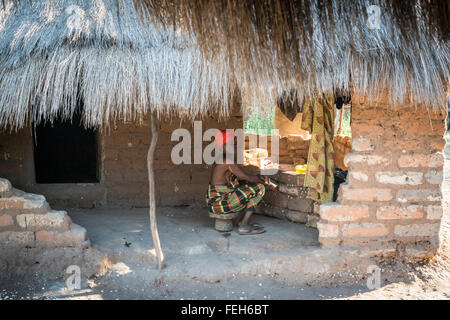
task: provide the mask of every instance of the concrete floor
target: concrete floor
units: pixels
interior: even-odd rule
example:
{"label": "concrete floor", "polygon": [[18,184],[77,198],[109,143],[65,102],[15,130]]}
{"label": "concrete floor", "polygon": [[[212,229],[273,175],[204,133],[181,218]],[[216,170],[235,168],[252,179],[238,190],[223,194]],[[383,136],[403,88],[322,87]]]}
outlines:
{"label": "concrete floor", "polygon": [[[166,256],[166,260],[169,265],[182,257],[191,259],[196,256],[203,255],[225,256],[236,255],[242,258],[250,258],[280,251],[318,248],[318,230],[301,225],[268,217],[256,215],[253,220],[264,225],[267,231],[263,234],[242,236],[237,233],[235,228],[232,232],[226,233],[217,232],[214,228],[214,220],[209,218],[207,210],[202,208],[187,207],[161,207],[157,209],[158,228],[163,249]],[[112,251],[116,254],[129,256],[130,254],[143,255],[147,257],[154,256],[148,253],[153,247],[149,223],[148,208],[136,208],[134,209],[98,209],[84,210],[76,209],[67,211],[74,222],[83,226],[88,230],[88,236],[92,243],[105,251]],[[131,245],[125,245],[125,241]]]}
{"label": "concrete floor", "polygon": [[137,274],[141,273],[144,278],[155,278],[162,277],[178,281],[197,279],[212,283],[242,277],[250,277],[264,275],[275,275],[280,279],[296,284],[315,283],[322,284],[339,277],[348,280],[359,278],[358,274],[364,273],[369,263],[361,263],[357,251],[343,254],[332,249],[319,248],[318,240],[318,231],[304,225],[258,215],[252,219],[266,227],[266,234],[240,236],[235,229],[229,233],[220,233],[213,228],[214,220],[208,217],[207,209],[188,207],[159,207],[157,211],[158,227],[162,246],[165,257],[166,266],[162,271],[158,271],[149,225],[148,209],[109,209],[69,210],[69,214],[75,223],[82,225],[87,229],[89,238],[94,248],[107,255],[116,267],[128,269]]}
{"label": "concrete floor", "polygon": [[[317,230],[303,225],[257,215],[252,220],[264,225],[267,232],[259,235],[241,236],[234,230],[229,233],[219,233],[214,228],[214,221],[208,217],[207,209],[188,207],[159,207],[157,211],[158,227],[166,264],[163,270],[158,270],[149,225],[148,209],[73,209],[68,211],[74,222],[85,227],[93,247],[106,255],[111,263],[106,275],[82,280],[82,290],[67,291],[64,279],[45,279],[41,278],[10,281],[3,284],[3,293],[0,289],[0,299],[283,299],[316,299],[348,297],[368,290],[363,282],[355,280],[361,275],[360,270],[350,268],[349,255],[340,255],[333,251],[319,247]],[[335,282],[334,273],[343,272],[346,283]]]}
{"label": "concrete floor", "polygon": [[[243,236],[237,234],[236,229],[229,233],[220,233],[215,230],[213,221],[205,208],[181,207],[159,207],[157,211],[158,227],[166,264],[165,268],[158,270],[149,225],[148,209],[71,209],[67,210],[74,222],[86,228],[92,245],[89,252],[66,248],[41,255],[39,250],[25,253],[28,263],[20,269],[10,266],[15,272],[10,272],[8,277],[0,278],[0,300],[5,299],[309,299],[342,298],[353,296],[366,292],[367,266],[375,263],[369,259],[362,259],[358,250],[341,251],[337,249],[321,248],[318,243],[318,231],[304,225],[257,215],[252,220],[265,226],[267,232],[259,235]],[[83,277],[80,290],[67,290],[65,273],[55,278],[41,272],[49,270],[61,272],[74,263],[80,267]],[[399,279],[398,273],[382,266],[383,284]],[[99,276],[91,276],[99,263],[110,268]],[[401,269],[402,275],[407,270]]]}
{"label": "concrete floor", "polygon": [[[188,207],[162,207],[157,209],[158,228],[166,263],[163,274],[167,277],[194,279],[198,278],[212,282],[229,279],[235,276],[296,272],[305,276],[300,281],[327,271],[331,265],[322,262],[327,259],[327,251],[318,247],[318,230],[298,224],[258,215],[254,217],[254,221],[263,224],[267,230],[264,234],[248,236],[239,235],[235,229],[228,233],[219,233],[213,228],[214,220],[208,217],[207,209]],[[122,263],[131,268],[147,266],[155,271],[156,261],[149,225],[148,208],[136,209],[111,209],[69,210],[69,214],[74,222],[86,228],[93,247],[104,253],[116,264]]]}

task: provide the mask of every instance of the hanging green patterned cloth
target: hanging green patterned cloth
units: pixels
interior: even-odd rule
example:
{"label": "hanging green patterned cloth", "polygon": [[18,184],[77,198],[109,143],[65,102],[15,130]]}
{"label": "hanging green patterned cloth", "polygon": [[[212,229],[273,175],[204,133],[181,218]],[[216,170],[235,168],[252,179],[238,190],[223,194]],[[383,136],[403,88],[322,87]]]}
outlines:
{"label": "hanging green patterned cloth", "polygon": [[334,97],[331,95],[316,95],[314,100],[311,99],[305,102],[303,109],[302,122],[302,129],[309,131],[312,136],[310,141],[307,165],[307,170],[304,182],[304,186],[316,189],[318,193],[321,204],[333,201],[334,181],[334,150],[333,146],[334,124]]}

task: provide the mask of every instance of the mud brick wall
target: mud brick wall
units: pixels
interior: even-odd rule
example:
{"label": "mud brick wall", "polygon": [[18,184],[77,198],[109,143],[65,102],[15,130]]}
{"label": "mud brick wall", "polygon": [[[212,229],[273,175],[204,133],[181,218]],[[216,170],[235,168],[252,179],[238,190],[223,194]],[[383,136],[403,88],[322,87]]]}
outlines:
{"label": "mud brick wall", "polygon": [[319,207],[315,191],[309,188],[303,187],[304,179],[304,174],[296,173],[292,165],[292,168],[284,168],[274,175],[270,176],[270,180],[279,186],[278,191],[274,192],[266,188],[266,193],[261,204],[258,206],[257,211],[260,214],[266,215],[299,223],[303,223],[311,227],[315,228],[319,219]]}
{"label": "mud brick wall", "polygon": [[[51,205],[56,208],[85,207],[148,207],[147,153],[151,136],[148,119],[143,119],[142,123],[125,123],[119,121],[106,130],[97,134],[99,150],[99,183],[73,183],[37,184],[35,180],[35,172],[33,154],[33,140],[31,128],[25,128],[17,132],[0,131],[0,177],[7,178],[14,186],[25,191],[44,195]],[[155,156],[156,199],[158,205],[184,205],[197,204],[204,205],[204,196],[207,188],[211,168],[203,164],[180,165],[176,166],[170,161],[171,148],[179,142],[171,140],[171,133],[177,128],[185,128],[190,131],[193,139],[193,122],[179,119],[163,120],[158,121],[159,135]],[[235,108],[228,120],[222,120],[217,116],[210,116],[202,121],[203,133],[207,128],[230,129],[243,128],[242,116],[238,103]],[[208,142],[202,144],[206,146]]]}
{"label": "mud brick wall", "polygon": [[[180,120],[176,120],[168,123],[164,122],[160,122],[160,135],[159,135],[154,167],[157,187],[156,196],[158,205],[166,206],[195,204],[205,206],[205,195],[209,183],[212,166],[204,164],[194,164],[192,159],[192,164],[187,164],[175,165],[170,161],[171,148],[179,142],[169,140],[174,129],[180,126]],[[229,119],[222,119],[217,116],[211,116],[202,120],[202,133],[211,128],[224,129],[243,129],[243,117],[239,107],[236,107],[230,115]],[[183,125],[192,133],[192,142],[191,149],[194,153],[194,145],[193,124],[190,122]],[[202,144],[203,149],[211,143],[209,140]]]}
{"label": "mud brick wall", "polygon": [[[0,177],[6,178],[17,188],[27,192],[41,194],[55,207],[65,208],[68,207],[93,207],[106,205],[106,190],[103,183],[79,183],[63,184],[59,183],[51,184],[37,184],[35,180],[35,173],[32,128],[27,127],[15,132],[11,132],[7,130],[0,131]],[[101,137],[98,136],[99,141],[101,145]],[[100,169],[103,167],[100,162]]]}
{"label": "mud brick wall", "polygon": [[[280,142],[280,158],[284,157],[286,159],[286,163],[297,165],[301,164],[305,164],[307,162],[310,139],[310,136],[305,138],[301,135],[288,135],[287,137],[283,137]],[[288,154],[283,156],[283,150],[287,150]]]}
{"label": "mud brick wall", "polygon": [[352,115],[352,151],[345,156],[345,164],[349,169],[349,182],[340,187],[338,202],[322,205],[320,211],[321,220],[318,225],[319,233],[319,240],[322,245],[342,245],[375,248],[384,255],[403,256],[408,259],[422,259],[431,257],[438,247],[438,236],[442,214],[442,196],[440,187],[443,179],[443,156],[441,152],[445,145],[444,135],[446,111],[427,111],[424,107],[414,108],[409,105],[395,106],[389,105],[387,97],[372,104],[366,103],[363,98],[352,95],[353,102]]}
{"label": "mud brick wall", "polygon": [[[118,206],[129,204],[138,207],[148,206],[147,152],[151,138],[149,120],[144,120],[143,124],[121,124],[116,126],[109,135],[104,135],[102,150],[103,160],[104,180],[107,191],[107,202],[109,206]],[[155,175],[157,205],[165,206],[188,205],[196,204],[203,205],[212,167],[205,164],[186,164],[174,165],[171,160],[171,152],[173,147],[180,142],[171,140],[172,132],[178,128],[187,129],[191,134],[191,150],[194,151],[194,144],[193,123],[189,121],[182,121],[178,118],[168,121],[162,120],[158,122],[158,140],[155,155],[154,167]],[[228,120],[221,120],[217,117],[212,116],[207,119],[202,120],[202,133],[209,128],[228,129],[243,128],[242,116],[239,111],[235,111]],[[204,142],[204,147],[211,142]]]}

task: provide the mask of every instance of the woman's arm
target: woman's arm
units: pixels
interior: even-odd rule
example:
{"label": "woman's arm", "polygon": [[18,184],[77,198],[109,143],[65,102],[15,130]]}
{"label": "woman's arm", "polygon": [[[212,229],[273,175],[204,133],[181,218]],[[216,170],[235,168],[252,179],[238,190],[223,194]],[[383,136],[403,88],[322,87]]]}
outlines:
{"label": "woman's arm", "polygon": [[259,177],[251,175],[247,175],[242,169],[240,169],[238,165],[234,164],[230,164],[229,166],[228,164],[228,169],[234,174],[241,180],[244,180],[253,183],[263,183],[263,182]]}

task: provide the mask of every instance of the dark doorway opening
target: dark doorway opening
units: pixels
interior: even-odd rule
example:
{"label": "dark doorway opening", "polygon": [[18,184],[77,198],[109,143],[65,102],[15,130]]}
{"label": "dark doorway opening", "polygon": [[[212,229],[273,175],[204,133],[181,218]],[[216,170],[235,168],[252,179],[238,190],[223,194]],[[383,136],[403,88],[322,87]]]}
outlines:
{"label": "dark doorway opening", "polygon": [[34,131],[34,158],[36,178],[36,183],[88,183],[99,182],[98,171],[97,132],[93,129],[85,129],[82,125],[81,117],[82,111],[82,103],[80,103],[71,120],[56,119],[52,124],[48,122],[37,125]]}

